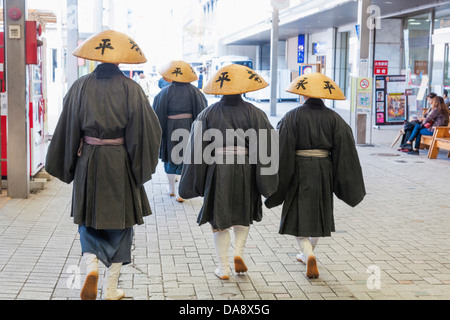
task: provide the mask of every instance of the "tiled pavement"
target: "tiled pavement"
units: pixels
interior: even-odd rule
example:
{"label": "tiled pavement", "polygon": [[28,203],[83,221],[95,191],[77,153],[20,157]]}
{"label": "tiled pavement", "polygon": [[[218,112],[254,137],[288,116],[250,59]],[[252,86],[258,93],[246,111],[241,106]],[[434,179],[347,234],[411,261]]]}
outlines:
{"label": "tiled pavement", "polygon": [[[119,286],[126,291],[127,299],[142,300],[281,300],[285,299],[312,300],[450,299],[450,184],[450,162],[443,153],[437,160],[428,160],[423,152],[419,157],[400,154],[381,143],[371,147],[358,147],[365,176],[368,195],[361,205],[353,209],[337,200],[335,213],[337,230],[333,237],[321,240],[317,249],[320,279],[311,280],[305,278],[305,266],[295,261],[298,248],[294,238],[278,235],[278,229],[281,207],[264,211],[264,220],[252,227],[246,249],[246,261],[249,267],[248,274],[233,277],[228,281],[220,281],[214,276],[215,256],[210,226],[199,227],[195,222],[201,203],[201,198],[179,204],[165,194],[166,182],[161,165],[153,180],[146,187],[154,213],[143,225],[135,228],[133,264],[122,269]],[[25,200],[0,198],[6,202],[0,210],[0,300],[24,299],[54,300],[79,299],[79,287],[83,282],[84,268],[80,266],[80,245],[76,227],[70,217],[71,187],[53,178],[44,189]],[[394,130],[374,131],[376,141],[393,139]],[[103,282],[101,278],[99,294]]]}

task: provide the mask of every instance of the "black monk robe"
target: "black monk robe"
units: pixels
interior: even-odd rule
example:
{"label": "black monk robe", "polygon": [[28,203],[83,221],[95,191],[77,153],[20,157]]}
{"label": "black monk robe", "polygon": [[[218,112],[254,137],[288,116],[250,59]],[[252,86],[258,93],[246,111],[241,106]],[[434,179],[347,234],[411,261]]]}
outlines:
{"label": "black monk robe", "polygon": [[[123,75],[119,68],[112,64],[100,64],[94,72],[77,80],[64,98],[64,107],[49,147],[46,163],[46,169],[48,173],[68,184],[73,182],[72,214],[75,224],[84,225],[100,230],[111,229],[124,229],[143,224],[143,217],[151,215],[150,205],[143,185],[150,180],[158,165],[158,154],[161,138],[161,130],[158,120],[142,88],[132,80]],[[116,146],[99,146],[84,144],[81,155],[78,155],[81,140],[84,136],[101,139],[113,139],[124,138],[124,144]]]}
{"label": "black monk robe", "polygon": [[[280,142],[280,166],[279,177],[280,181],[278,191],[268,199],[265,204],[269,209],[283,204],[280,233],[300,237],[329,237],[335,230],[333,207],[334,194],[340,199],[352,207],[357,206],[364,198],[366,194],[362,171],[359,160],[352,131],[346,122],[335,112],[325,106],[322,100],[309,98],[303,106],[295,109],[286,114],[279,124]],[[318,157],[298,156],[296,152],[305,150],[323,150],[328,152],[330,156],[322,158]]]}
{"label": "black monk robe", "polygon": [[[235,226],[250,226],[255,222],[259,222],[263,219],[262,204],[262,196],[267,197],[273,194],[277,190],[278,180],[277,170],[263,171],[273,166],[278,167],[278,158],[272,160],[277,162],[263,161],[261,157],[255,158],[252,154],[252,147],[266,148],[266,154],[271,156],[273,139],[278,140],[278,135],[274,130],[264,112],[253,105],[244,101],[238,94],[237,96],[224,96],[222,100],[204,110],[198,117],[192,128],[190,141],[187,145],[193,149],[191,154],[186,156],[179,189],[180,196],[185,199],[204,197],[204,203],[198,218],[199,225],[210,223],[214,229],[223,230]],[[251,137],[237,134],[236,140],[226,139],[227,133],[239,131],[249,133],[253,131],[258,134]],[[222,164],[207,158],[209,155],[221,157],[220,151],[228,147],[232,154],[224,155]],[[215,141],[216,150],[210,149],[212,141]],[[242,147],[235,155],[233,152],[237,146]],[[218,138],[223,136],[223,140],[218,146]],[[195,145],[199,145],[200,152],[195,150]],[[195,161],[196,155],[200,157],[199,162]],[[212,140],[211,135],[217,135]],[[270,134],[275,132],[275,137]]]}
{"label": "black monk robe", "polygon": [[[163,133],[160,151],[160,159],[165,163],[172,162],[172,150],[179,143],[172,141],[172,135],[175,130],[182,129],[190,131],[193,122],[197,117],[207,106],[207,99],[200,90],[189,83],[185,83],[173,82],[172,84],[162,89],[160,93],[154,98],[153,107],[159,119]],[[175,116],[182,114],[191,114],[192,118],[178,119],[169,119],[168,116]]]}

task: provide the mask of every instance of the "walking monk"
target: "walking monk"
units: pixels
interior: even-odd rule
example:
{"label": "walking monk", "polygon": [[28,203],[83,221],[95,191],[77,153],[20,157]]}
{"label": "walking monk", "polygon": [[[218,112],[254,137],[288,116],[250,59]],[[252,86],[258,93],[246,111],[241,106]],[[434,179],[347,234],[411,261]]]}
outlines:
{"label": "walking monk", "polygon": [[[163,133],[160,151],[160,158],[164,164],[164,168],[168,179],[168,192],[171,197],[175,197],[178,202],[185,201],[179,196],[176,184],[176,180],[180,181],[183,164],[174,159],[172,153],[180,142],[174,140],[172,136],[174,132],[180,129],[190,131],[193,122],[197,117],[207,106],[207,100],[201,91],[190,83],[199,79],[191,66],[187,62],[175,60],[161,67],[159,71],[163,78],[171,84],[162,89],[160,93],[156,96],[153,103],[153,107],[159,119]],[[175,155],[181,157],[184,155]]]}
{"label": "walking monk", "polygon": [[[199,116],[193,126],[189,147],[193,149],[193,153],[186,157],[189,162],[184,164],[180,186],[180,195],[186,199],[204,196],[204,203],[198,218],[199,225],[211,224],[215,248],[219,265],[214,274],[222,280],[228,280],[231,272],[228,253],[231,242],[230,229],[233,229],[235,237],[234,246],[234,265],[236,273],[246,272],[248,268],[244,261],[244,251],[251,225],[262,220],[262,195],[268,197],[276,191],[278,183],[277,167],[278,157],[271,162],[261,161],[259,150],[264,149],[270,154],[275,139],[278,152],[278,135],[271,125],[265,113],[254,105],[244,101],[241,94],[262,89],[268,85],[258,74],[249,68],[233,64],[220,69],[204,88],[205,93],[223,96],[221,100],[204,110]],[[212,141],[209,145],[206,141]]]}
{"label": "walking monk", "polygon": [[119,275],[122,266],[131,263],[131,249],[133,237],[133,227],[144,223],[144,217],[151,215],[150,205],[143,185],[150,180],[158,164],[158,154],[161,138],[161,129],[157,117],[140,85],[124,75],[117,66],[121,63],[138,64],[148,61],[135,41],[126,35],[115,31],[106,31],[88,38],[74,53],[75,57],[102,62],[92,73],[77,80],[70,89],[64,100],[64,107],[49,147],[46,163],[46,171],[67,184],[73,183],[73,198],[71,212],[75,222],[79,227],[82,254],[87,265],[87,276],[80,295],[83,300],[95,300],[97,296],[97,287],[99,275],[99,259],[107,268],[105,300],[118,300],[124,297],[125,293],[117,288]]}
{"label": "walking monk", "polygon": [[334,194],[350,206],[357,206],[364,198],[366,194],[362,171],[359,160],[352,131],[343,119],[334,111],[326,107],[322,99],[339,100],[346,99],[341,89],[329,78],[319,73],[299,76],[286,91],[303,96],[307,99],[304,105],[288,112],[278,125],[280,137],[280,159],[279,184],[278,191],[267,200],[265,204],[269,209],[283,204],[280,234],[294,236],[298,241],[301,251],[297,258],[307,265],[307,278],[315,278],[319,276],[314,250],[320,237],[330,237],[335,230],[333,198]]}

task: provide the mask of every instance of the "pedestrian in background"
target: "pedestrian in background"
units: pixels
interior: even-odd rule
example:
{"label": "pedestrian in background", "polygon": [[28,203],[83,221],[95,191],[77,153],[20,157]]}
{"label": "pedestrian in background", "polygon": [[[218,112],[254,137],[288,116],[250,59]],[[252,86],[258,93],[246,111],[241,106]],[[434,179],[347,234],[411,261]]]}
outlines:
{"label": "pedestrian in background", "polygon": [[[255,106],[243,100],[241,94],[262,89],[268,86],[261,76],[249,68],[238,65],[230,65],[219,70],[215,76],[210,79],[204,88],[206,94],[223,96],[219,102],[210,106],[199,115],[191,131],[189,148],[194,149],[183,169],[180,187],[180,195],[186,199],[204,197],[204,203],[197,220],[200,226],[210,223],[213,231],[213,238],[219,266],[215,271],[215,275],[222,280],[228,280],[231,272],[228,253],[231,241],[230,229],[233,229],[235,237],[234,246],[234,265],[236,273],[245,273],[248,269],[244,261],[244,251],[251,225],[262,220],[262,195],[268,197],[276,191],[278,183],[277,172],[265,174],[261,170],[267,166],[261,163],[259,157],[255,163],[250,163],[249,149],[267,147],[268,154],[272,154],[272,127],[265,113]],[[205,150],[210,147],[205,141],[211,132],[216,137],[213,142],[215,159],[205,159]],[[226,139],[229,132],[238,132],[239,129],[243,133],[253,129],[258,133],[255,140],[237,133],[237,137],[232,139]],[[203,156],[200,163],[195,163],[196,153]],[[201,146],[199,150],[195,150],[197,145]],[[268,146],[261,146],[264,142]]]}
{"label": "pedestrian in background", "polygon": [[448,91],[446,90],[442,91],[444,92],[443,99],[444,97],[444,101],[446,105],[446,106],[450,108],[450,98],[448,96]]}
{"label": "pedestrian in background", "polygon": [[[175,131],[181,129],[190,131],[193,122],[197,117],[207,106],[207,100],[201,91],[190,83],[199,79],[191,66],[187,63],[183,61],[172,61],[161,68],[159,72],[163,78],[171,84],[163,88],[160,93],[156,96],[153,103],[153,107],[158,117],[163,132],[160,151],[160,158],[164,164],[164,168],[168,179],[168,192],[171,197],[176,197],[177,202],[182,202],[185,200],[179,196],[175,181],[179,181],[182,172],[183,164],[173,159],[172,151],[181,141],[173,141],[172,136]],[[181,160],[184,155],[180,155]]]}
{"label": "pedestrian in background", "polygon": [[158,152],[161,139],[161,130],[158,120],[141,86],[124,75],[117,66],[121,63],[139,64],[147,61],[143,53],[133,39],[124,34],[114,31],[106,31],[91,37],[75,50],[74,55],[84,59],[102,62],[92,73],[77,80],[70,89],[64,100],[64,107],[49,148],[46,161],[46,171],[67,184],[73,183],[72,217],[79,228],[80,239],[83,259],[87,266],[85,282],[80,295],[83,300],[95,300],[97,296],[97,287],[99,275],[99,260],[107,267],[105,295],[105,300],[121,300],[126,294],[117,288],[121,267],[131,263],[131,250],[133,238],[133,226],[144,224],[144,217],[152,214],[144,184],[150,180],[158,163]]}
{"label": "pedestrian in background", "polygon": [[449,118],[450,112],[444,101],[443,97],[436,96],[432,102],[432,106],[430,114],[426,118],[422,123],[416,125],[410,137],[405,144],[411,146],[415,139],[415,144],[413,149],[406,154],[413,155],[419,155],[419,150],[421,142],[421,137],[424,135],[429,136],[433,136],[435,127],[447,126],[449,122]]}
{"label": "pedestrian in background", "polygon": [[280,159],[279,186],[277,192],[266,200],[265,204],[269,209],[283,204],[280,228],[280,234],[295,236],[302,252],[296,258],[307,265],[306,277],[311,278],[317,278],[319,274],[317,263],[314,251],[320,238],[329,237],[335,231],[334,208],[334,195],[349,205],[355,207],[363,200],[366,194],[362,171],[351,128],[337,113],[326,107],[322,99],[333,100],[342,100],[346,99],[341,89],[329,78],[319,73],[314,73],[298,77],[286,91],[303,96],[307,99],[304,105],[288,112],[278,125],[280,136]]}

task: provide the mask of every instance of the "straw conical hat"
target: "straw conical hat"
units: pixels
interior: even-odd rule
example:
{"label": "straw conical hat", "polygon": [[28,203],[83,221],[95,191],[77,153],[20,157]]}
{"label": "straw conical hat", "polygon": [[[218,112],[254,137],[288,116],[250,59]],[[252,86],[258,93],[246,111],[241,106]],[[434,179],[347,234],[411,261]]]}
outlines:
{"label": "straw conical hat", "polygon": [[306,74],[299,77],[293,81],[286,91],[291,93],[296,94],[307,97],[323,99],[334,100],[346,100],[344,93],[334,81],[328,77],[320,73],[312,73],[310,74]]}
{"label": "straw conical hat", "polygon": [[159,73],[165,78],[171,81],[179,82],[184,83],[190,83],[198,80],[199,79],[197,75],[191,66],[191,65],[183,61],[171,61],[159,69]]}
{"label": "straw conical hat", "polygon": [[214,95],[237,95],[260,90],[267,87],[268,83],[258,74],[253,70],[245,66],[235,64],[231,64],[221,69],[211,78],[203,89],[204,93]]}
{"label": "straw conical hat", "polygon": [[132,38],[120,32],[109,30],[94,35],[88,39],[75,50],[73,54],[74,55],[80,58],[107,63],[121,64],[139,64],[147,62],[147,60],[144,54],[140,48]]}

